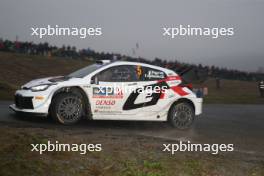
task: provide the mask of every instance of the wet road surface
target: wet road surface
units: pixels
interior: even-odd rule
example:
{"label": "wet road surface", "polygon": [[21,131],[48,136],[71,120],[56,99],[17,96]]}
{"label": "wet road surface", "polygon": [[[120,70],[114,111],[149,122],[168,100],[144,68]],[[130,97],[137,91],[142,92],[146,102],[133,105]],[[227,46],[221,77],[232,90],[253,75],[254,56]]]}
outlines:
{"label": "wet road surface", "polygon": [[45,118],[33,117],[15,116],[13,112],[7,106],[13,102],[5,101],[0,101],[0,123],[7,124],[15,124],[22,127],[32,127],[64,129],[70,129],[79,133],[85,133],[89,134],[89,131],[103,133],[121,135],[137,135],[148,136],[158,138],[167,139],[171,141],[175,140],[190,141],[193,143],[209,143],[211,144],[216,143],[220,144],[222,143],[226,144],[233,143],[236,151],[245,152],[245,153],[262,154],[264,151],[264,105],[234,105],[208,104],[204,105],[203,114],[197,118],[194,124],[190,129],[182,131],[174,129],[164,122],[139,122],[117,121],[90,121],[84,120],[80,123],[73,126],[64,126],[57,124],[52,121]]}

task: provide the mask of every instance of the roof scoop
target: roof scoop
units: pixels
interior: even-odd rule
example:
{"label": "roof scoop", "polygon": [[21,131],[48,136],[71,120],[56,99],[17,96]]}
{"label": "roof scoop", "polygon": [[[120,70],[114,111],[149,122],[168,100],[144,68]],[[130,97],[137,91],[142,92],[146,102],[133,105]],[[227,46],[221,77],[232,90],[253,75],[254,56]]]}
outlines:
{"label": "roof scoop", "polygon": [[99,64],[107,64],[111,62],[111,60],[97,60],[96,63]]}

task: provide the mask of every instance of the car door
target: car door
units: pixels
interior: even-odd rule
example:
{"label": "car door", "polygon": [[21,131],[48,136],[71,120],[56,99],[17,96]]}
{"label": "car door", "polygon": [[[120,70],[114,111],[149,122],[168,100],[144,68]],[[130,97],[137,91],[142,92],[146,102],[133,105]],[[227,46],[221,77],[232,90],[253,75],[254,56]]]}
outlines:
{"label": "car door", "polygon": [[132,92],[128,97],[124,105],[123,109],[126,110],[134,110],[138,109],[138,115],[143,117],[144,115],[149,114],[153,114],[153,113],[161,111],[161,110],[164,106],[162,104],[163,101],[160,101],[163,87],[167,88],[167,86],[163,84],[162,80],[164,80],[166,76],[166,74],[162,71],[148,67],[138,65],[136,69],[139,76],[139,80],[137,86],[137,91]]}
{"label": "car door", "polygon": [[133,115],[138,113],[138,109],[127,110],[123,110],[124,104],[129,96],[131,91],[135,90],[137,88],[138,78],[136,72],[135,66],[131,65],[120,65],[118,66],[114,66],[102,71],[94,76],[91,80],[95,80],[96,84],[92,84],[90,89],[89,98],[91,101],[91,109],[94,115],[95,119],[101,118],[107,116],[112,116],[115,118],[119,118],[118,115]]}

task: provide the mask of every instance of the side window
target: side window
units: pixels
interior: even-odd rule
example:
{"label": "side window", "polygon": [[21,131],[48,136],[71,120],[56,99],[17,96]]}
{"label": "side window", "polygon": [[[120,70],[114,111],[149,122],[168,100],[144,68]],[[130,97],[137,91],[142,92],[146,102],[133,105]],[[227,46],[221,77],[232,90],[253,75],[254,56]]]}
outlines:
{"label": "side window", "polygon": [[164,79],[166,76],[166,74],[162,71],[148,67],[143,67],[143,74],[141,80],[146,81],[154,81]]}
{"label": "side window", "polygon": [[138,78],[136,74],[136,68],[133,66],[127,65],[124,65],[120,66],[115,66],[107,69],[101,72],[97,75],[98,81],[109,82],[131,82],[138,81]]}

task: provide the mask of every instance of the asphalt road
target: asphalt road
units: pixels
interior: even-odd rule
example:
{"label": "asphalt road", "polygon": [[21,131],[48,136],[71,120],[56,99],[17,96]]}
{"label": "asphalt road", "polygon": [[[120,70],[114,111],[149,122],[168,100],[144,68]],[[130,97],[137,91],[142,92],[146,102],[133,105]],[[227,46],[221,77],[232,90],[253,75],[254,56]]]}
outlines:
{"label": "asphalt road", "polygon": [[80,123],[73,126],[62,126],[44,118],[36,117],[16,117],[12,111],[7,106],[13,102],[4,101],[0,101],[0,123],[5,124],[15,124],[24,127],[32,127],[64,129],[69,129],[73,131],[73,133],[85,133],[89,134],[89,131],[108,134],[121,135],[137,135],[148,136],[165,139],[169,141],[177,140],[190,141],[193,143],[215,143],[234,144],[235,151],[246,153],[250,153],[258,155],[263,155],[264,149],[264,105],[226,105],[216,104],[204,105],[203,115],[198,117],[191,129],[183,131],[171,128],[167,123],[153,122],[102,121],[83,121]]}

